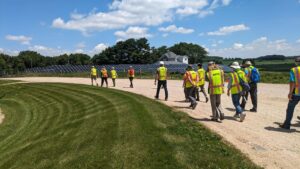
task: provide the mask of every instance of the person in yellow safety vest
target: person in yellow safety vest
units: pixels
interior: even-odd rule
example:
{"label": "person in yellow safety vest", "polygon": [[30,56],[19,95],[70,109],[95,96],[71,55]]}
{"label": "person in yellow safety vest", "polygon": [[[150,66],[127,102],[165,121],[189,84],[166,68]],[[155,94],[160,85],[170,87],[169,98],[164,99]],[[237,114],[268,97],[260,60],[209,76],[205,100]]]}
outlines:
{"label": "person in yellow safety vest", "polygon": [[199,101],[200,101],[199,93],[202,92],[204,95],[206,99],[206,104],[209,100],[208,97],[206,93],[204,85],[205,85],[205,71],[202,67],[202,65],[200,62],[198,65],[198,69],[197,73],[198,73],[199,80],[197,84],[196,95],[196,100]]}
{"label": "person in yellow safety vest", "polygon": [[106,83],[106,87],[108,87],[108,83],[107,78],[108,80],[108,73],[105,67],[102,67],[101,72],[101,87],[103,87],[103,85],[104,81]]}
{"label": "person in yellow safety vest", "polygon": [[188,72],[187,70],[186,74],[185,87],[188,94],[189,101],[191,102],[190,108],[195,109],[198,103],[196,101],[195,96],[196,88],[198,81],[198,76],[197,72],[196,72],[193,70],[192,65],[189,65],[187,68]]}
{"label": "person in yellow safety vest", "polygon": [[[290,71],[290,84],[288,98],[289,100],[286,112],[286,117],[284,123],[279,125],[281,128],[290,130],[291,123],[296,105],[299,103],[300,99],[300,56],[295,59],[295,61],[296,67],[292,68]],[[298,119],[300,120],[299,116]]]}
{"label": "person in yellow safety vest", "polygon": [[212,61],[208,63],[208,68],[207,77],[209,81],[209,86],[208,90],[210,95],[210,99],[212,110],[212,119],[210,120],[214,121],[219,122],[219,120],[224,120],[224,114],[221,105],[221,96],[224,92],[224,72]]}
{"label": "person in yellow safety vest", "polygon": [[253,108],[249,110],[252,112],[257,112],[257,83],[251,81],[251,74],[253,69],[257,69],[253,66],[252,65],[251,61],[246,61],[243,66],[244,66],[244,71],[246,74],[247,79],[250,86],[250,91],[246,92],[245,98],[247,99],[243,99],[241,106],[244,110],[246,105],[246,101],[248,98],[249,94],[250,94],[253,107]]}
{"label": "person in yellow safety vest", "polygon": [[227,95],[230,96],[230,92],[231,93],[232,101],[234,106],[236,110],[236,114],[233,116],[236,118],[240,118],[240,122],[243,122],[246,116],[246,114],[241,106],[240,101],[243,91],[243,89],[240,83],[242,78],[242,81],[247,82],[247,79],[244,71],[242,71],[240,66],[238,62],[234,62],[229,66],[233,69],[231,73],[230,72]]}
{"label": "person in yellow safety vest", "polygon": [[130,66],[128,71],[128,75],[130,82],[130,87],[133,88],[133,80],[135,76],[135,72],[132,66]]}
{"label": "person in yellow safety vest", "polygon": [[186,74],[187,76],[188,72],[187,74],[188,71],[188,68],[185,69],[186,71],[183,76],[183,85],[185,98],[185,102],[189,102],[189,100],[186,86],[187,78]]}
{"label": "person in yellow safety vest", "polygon": [[117,86],[116,85],[116,80],[117,76],[118,76],[116,71],[114,67],[112,67],[111,70],[111,76],[113,84],[113,87]]}
{"label": "person in yellow safety vest", "polygon": [[93,67],[92,65],[90,74],[92,86],[95,84],[92,82],[96,81],[95,82],[98,87],[97,79],[98,75],[97,70],[94,65]]}
{"label": "person in yellow safety vest", "polygon": [[161,87],[162,86],[163,86],[165,93],[165,101],[169,100],[168,99],[168,95],[167,82],[167,68],[165,66],[163,61],[160,62],[160,66],[157,70],[156,75],[155,82],[154,82],[156,86],[156,81],[158,81],[157,86],[157,91],[155,97],[155,99],[159,99],[159,95]]}

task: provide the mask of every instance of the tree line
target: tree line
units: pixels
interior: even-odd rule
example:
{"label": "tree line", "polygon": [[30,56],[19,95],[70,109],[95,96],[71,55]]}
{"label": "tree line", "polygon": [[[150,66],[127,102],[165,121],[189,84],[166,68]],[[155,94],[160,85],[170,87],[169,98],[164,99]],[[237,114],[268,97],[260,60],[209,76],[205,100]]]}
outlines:
{"label": "tree line", "polygon": [[207,56],[207,51],[202,47],[196,44],[182,42],[174,45],[170,47],[165,46],[157,47],[150,47],[147,38],[142,38],[140,39],[130,39],[123,41],[118,42],[113,46],[107,48],[101,52],[92,56],[92,57],[86,54],[79,53],[69,54],[64,54],[57,56],[50,57],[48,56],[44,56],[37,52],[33,51],[24,51],[20,52],[17,56],[11,56],[7,54],[0,53],[0,73],[11,74],[24,71],[26,68],[43,67],[54,65],[86,65],[93,64],[97,65],[106,64],[151,64],[157,62],[162,55],[169,51],[171,51],[178,55],[185,55],[189,57],[190,64],[198,63],[203,61]]}

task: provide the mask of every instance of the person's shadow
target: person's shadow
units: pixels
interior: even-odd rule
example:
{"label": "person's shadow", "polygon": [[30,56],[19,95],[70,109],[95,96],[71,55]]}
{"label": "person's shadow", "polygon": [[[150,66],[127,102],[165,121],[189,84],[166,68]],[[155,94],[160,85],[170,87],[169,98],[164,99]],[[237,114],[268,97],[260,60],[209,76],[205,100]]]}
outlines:
{"label": "person's shadow", "polygon": [[[265,127],[266,130],[279,132],[288,133],[292,133],[296,132],[300,133],[300,131],[298,131],[295,129],[289,129],[291,130],[280,128],[279,125],[282,124],[278,122],[274,122],[274,124],[278,125],[278,127],[273,127],[271,126]],[[298,124],[293,124],[290,126],[299,127],[300,127],[300,122],[299,124],[297,123]]]}

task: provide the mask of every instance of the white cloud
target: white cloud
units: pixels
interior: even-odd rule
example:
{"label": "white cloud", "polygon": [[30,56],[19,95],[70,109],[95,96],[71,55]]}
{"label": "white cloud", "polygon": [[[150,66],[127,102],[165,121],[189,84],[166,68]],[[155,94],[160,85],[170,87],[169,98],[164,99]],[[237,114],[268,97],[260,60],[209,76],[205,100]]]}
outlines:
{"label": "white cloud", "polygon": [[84,53],[86,52],[82,49],[77,49],[73,52],[78,53]]}
{"label": "white cloud", "polygon": [[230,4],[232,0],[222,0],[223,5],[226,6]]}
{"label": "white cloud", "polygon": [[25,45],[29,45],[31,40],[32,40],[32,37],[28,37],[23,35],[15,36],[17,35],[6,35],[6,37],[5,37],[7,40],[20,42],[20,43]]}
{"label": "white cloud", "polygon": [[144,1],[138,0],[114,0],[109,6],[109,10],[106,12],[96,12],[94,11],[88,14],[78,14],[77,11],[71,13],[70,20],[64,20],[60,17],[53,20],[52,25],[53,27],[58,28],[72,30],[77,30],[82,32],[86,34],[93,31],[99,31],[125,28],[131,26],[156,26],[166,22],[170,22],[174,20],[177,16],[181,16],[194,15],[198,14],[203,17],[209,14],[212,14],[213,12],[218,6],[222,5],[224,6],[229,4],[231,2],[228,0],[216,1],[210,4],[208,0],[148,0]]}
{"label": "white cloud", "polygon": [[54,48],[48,47],[41,45],[33,45],[35,46],[31,46],[27,49],[34,51],[35,51],[43,55],[48,56],[56,56],[67,53],[67,54],[71,53],[69,51],[58,48]]}
{"label": "white cloud", "polygon": [[189,34],[195,32],[193,31],[195,30],[186,28],[180,27],[175,26],[177,25],[171,25],[169,26],[164,28],[164,27],[159,28],[159,31],[166,32],[178,33],[185,34]]}
{"label": "white cloud", "polygon": [[241,31],[245,31],[250,29],[250,28],[243,24],[238,24],[240,25],[225,26],[218,29],[220,30],[212,32],[208,32],[207,35],[214,36],[222,36],[230,34],[236,32]]}
{"label": "white cloud", "polygon": [[103,43],[100,43],[95,46],[93,51],[91,52],[94,53],[99,53],[106,49],[107,47],[108,49],[108,45],[107,45]]}
{"label": "white cloud", "polygon": [[288,56],[299,55],[300,51],[299,47],[294,43],[288,43],[286,39],[282,39],[271,41],[266,37],[261,37],[251,42],[246,44],[234,43],[232,47],[228,48],[214,49],[210,51],[211,56],[212,55],[216,55],[224,57],[243,57],[241,58],[250,57],[257,57],[266,55],[277,54],[282,54]]}
{"label": "white cloud", "polygon": [[116,36],[120,39],[118,40],[123,40],[131,38],[135,38],[136,39],[146,37],[144,38],[152,37],[152,35],[150,34],[148,34],[148,28],[142,27],[130,27],[125,31],[117,31],[115,32],[115,36]]}
{"label": "white cloud", "polygon": [[245,46],[243,44],[239,43],[234,43],[233,48],[234,49],[241,49]]}
{"label": "white cloud", "polygon": [[161,36],[163,37],[168,37],[168,35],[170,34],[166,33]]}
{"label": "white cloud", "polygon": [[300,43],[300,39],[299,38],[296,42],[296,43]]}

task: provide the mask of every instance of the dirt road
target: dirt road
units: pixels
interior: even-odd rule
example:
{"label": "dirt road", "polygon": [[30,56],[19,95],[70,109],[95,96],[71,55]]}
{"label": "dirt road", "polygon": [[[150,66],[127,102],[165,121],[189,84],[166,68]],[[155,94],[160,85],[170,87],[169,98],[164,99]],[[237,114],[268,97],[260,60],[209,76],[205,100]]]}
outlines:
{"label": "dirt road", "polygon": [[[170,106],[188,113],[192,118],[208,127],[222,136],[228,141],[250,157],[254,162],[263,167],[272,169],[277,168],[300,168],[300,124],[299,120],[296,120],[296,116],[300,114],[300,110],[299,105],[296,110],[292,130],[289,132],[278,128],[276,123],[280,123],[284,120],[287,101],[288,85],[263,84],[259,84],[258,103],[258,113],[247,112],[247,117],[243,123],[238,122],[233,118],[234,111],[231,99],[224,94],[222,97],[222,106],[225,112],[226,118],[222,123],[217,123],[209,121],[211,110],[210,104],[200,102],[195,110],[187,109],[188,103],[183,103],[184,97],[181,81],[172,80],[168,81],[169,97],[169,102],[161,101]],[[150,98],[154,98],[156,87],[153,80],[134,80],[134,88],[129,88],[129,81],[125,79],[117,79],[117,85],[116,89],[127,91],[140,94]],[[90,79],[86,78],[50,78],[30,77],[28,78],[12,78],[15,80],[20,80],[30,82],[56,82],[69,83],[90,84]],[[251,104],[248,103],[246,108],[247,110],[251,108]],[[161,98],[164,98],[164,92],[161,90]],[[205,98],[201,95],[202,102]]]}

